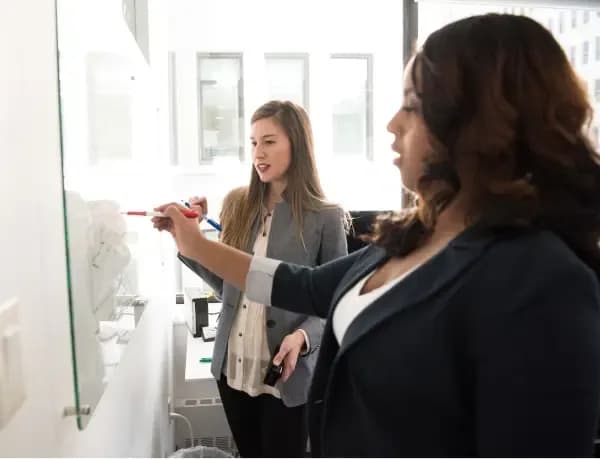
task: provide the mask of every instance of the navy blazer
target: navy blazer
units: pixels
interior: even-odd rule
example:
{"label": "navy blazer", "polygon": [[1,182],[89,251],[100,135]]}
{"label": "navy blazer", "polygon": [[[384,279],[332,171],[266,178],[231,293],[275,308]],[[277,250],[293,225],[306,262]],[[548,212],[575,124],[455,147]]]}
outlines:
{"label": "navy blazer", "polygon": [[285,263],[275,266],[270,303],[297,312],[328,317],[309,398],[309,428],[313,455],[334,456],[439,456],[591,456],[600,406],[600,296],[597,276],[556,236],[545,231],[485,231],[472,227],[453,240],[447,247],[374,302],[351,323],[340,346],[332,332],[332,314],[337,302],[355,283],[389,259],[383,250],[372,246],[313,269]]}

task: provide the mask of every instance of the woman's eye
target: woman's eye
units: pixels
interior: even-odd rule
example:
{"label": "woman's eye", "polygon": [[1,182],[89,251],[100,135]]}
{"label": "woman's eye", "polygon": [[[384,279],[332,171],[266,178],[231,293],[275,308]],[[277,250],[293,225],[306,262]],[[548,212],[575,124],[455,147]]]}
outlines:
{"label": "woman's eye", "polygon": [[257,143],[255,142],[251,142],[251,145],[254,147],[256,147]]}

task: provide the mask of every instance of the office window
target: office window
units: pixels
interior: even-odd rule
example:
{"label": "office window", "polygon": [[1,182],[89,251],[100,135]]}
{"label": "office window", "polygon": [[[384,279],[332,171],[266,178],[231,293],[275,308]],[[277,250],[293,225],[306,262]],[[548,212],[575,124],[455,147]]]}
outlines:
{"label": "office window", "polygon": [[[527,15],[541,24],[546,24],[550,28],[558,29],[558,33],[554,33],[555,38],[561,46],[581,80],[589,82],[588,93],[595,104],[600,103],[600,70],[597,64],[600,60],[600,35],[596,27],[592,27],[592,23],[597,22],[596,16],[592,15],[588,18],[590,23],[589,27],[576,27],[578,15],[580,20],[580,26],[586,15],[584,9],[576,9],[561,7],[559,2],[547,2],[553,5],[527,8]],[[430,33],[449,22],[477,14],[495,13],[500,12],[506,7],[505,2],[501,0],[495,2],[490,0],[462,2],[435,0],[426,0],[418,3],[418,44],[422,44]],[[565,25],[565,21],[569,19],[570,14],[572,28]],[[600,18],[600,10],[592,10],[588,8],[588,12],[596,12]],[[581,43],[581,51],[577,48]],[[596,65],[591,65],[593,59]],[[596,125],[599,120],[596,116]]]}
{"label": "office window", "polygon": [[289,100],[302,106],[308,111],[309,83],[308,79],[309,72],[308,54],[265,54],[265,60],[267,87],[267,98],[270,100],[276,99],[281,100]]}
{"label": "office window", "polygon": [[339,55],[331,55],[331,68],[332,126],[332,147],[335,155],[366,155],[368,159],[373,159],[372,144],[372,61],[371,55]]}
{"label": "office window", "polygon": [[211,53],[197,55],[198,98],[199,138],[200,162],[206,162],[218,157],[238,157],[243,161],[243,136],[244,126],[243,101],[242,54],[224,54]]}
{"label": "office window", "polygon": [[168,57],[168,81],[169,103],[168,110],[169,108],[169,129],[170,151],[170,163],[174,165],[178,164],[178,158],[177,123],[177,118],[176,114],[177,100],[176,82],[175,78],[176,74],[176,60],[174,52],[169,52]]}

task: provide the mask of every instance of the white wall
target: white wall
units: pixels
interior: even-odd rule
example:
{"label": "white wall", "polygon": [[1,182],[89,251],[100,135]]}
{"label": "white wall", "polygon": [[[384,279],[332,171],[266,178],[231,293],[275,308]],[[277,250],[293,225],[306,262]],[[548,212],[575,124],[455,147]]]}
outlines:
{"label": "white wall", "polygon": [[151,304],[145,313],[125,355],[85,431],[77,431],[74,418],[62,418],[63,408],[74,404],[66,282],[66,272],[62,213],[55,33],[54,0],[0,0],[0,58],[3,66],[0,76],[0,200],[2,211],[0,218],[0,246],[3,262],[0,266],[0,302],[14,296],[19,297],[22,331],[23,362],[27,399],[22,407],[0,433],[0,456],[160,456],[170,451],[170,430],[166,410],[168,392],[170,332],[166,304]]}

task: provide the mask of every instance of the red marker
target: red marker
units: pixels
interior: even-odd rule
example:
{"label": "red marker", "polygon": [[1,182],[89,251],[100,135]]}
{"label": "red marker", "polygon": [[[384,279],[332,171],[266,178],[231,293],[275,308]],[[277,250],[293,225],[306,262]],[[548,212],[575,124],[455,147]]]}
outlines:
{"label": "red marker", "polygon": [[[128,211],[126,212],[121,212],[122,214],[132,216],[143,216],[156,217],[160,217],[169,218],[161,212],[155,211]],[[184,210],[180,209],[180,211],[185,217],[192,218],[196,218],[200,216],[196,211],[190,210]]]}

